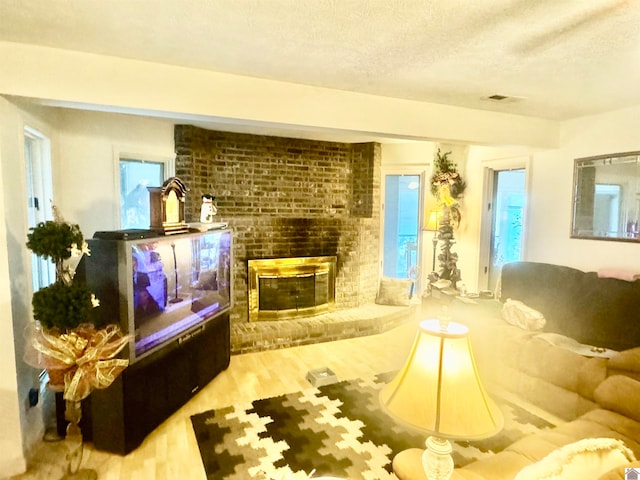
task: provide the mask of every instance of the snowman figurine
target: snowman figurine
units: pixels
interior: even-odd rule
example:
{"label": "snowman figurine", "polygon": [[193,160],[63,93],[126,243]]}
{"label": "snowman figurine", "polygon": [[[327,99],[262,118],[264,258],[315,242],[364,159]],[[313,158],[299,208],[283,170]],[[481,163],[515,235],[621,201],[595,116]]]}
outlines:
{"label": "snowman figurine", "polygon": [[215,199],[215,197],[209,194],[202,195],[202,202],[200,216],[200,222],[203,223],[209,224],[213,223],[213,218],[217,212],[217,207],[213,202]]}

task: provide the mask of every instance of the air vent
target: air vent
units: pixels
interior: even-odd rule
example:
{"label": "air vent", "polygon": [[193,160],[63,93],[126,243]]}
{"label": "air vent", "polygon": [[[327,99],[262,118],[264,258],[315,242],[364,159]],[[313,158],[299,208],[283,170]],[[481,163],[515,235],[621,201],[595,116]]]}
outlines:
{"label": "air vent", "polygon": [[507,104],[513,103],[521,101],[525,99],[525,97],[519,96],[510,96],[499,94],[495,94],[482,98],[485,100]]}

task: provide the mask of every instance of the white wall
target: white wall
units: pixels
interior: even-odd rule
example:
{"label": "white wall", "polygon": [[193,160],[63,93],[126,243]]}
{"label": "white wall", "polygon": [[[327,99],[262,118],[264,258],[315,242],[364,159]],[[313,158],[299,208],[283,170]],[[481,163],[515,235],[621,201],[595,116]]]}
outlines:
{"label": "white wall", "polygon": [[[23,129],[26,124],[54,138],[54,133],[49,122],[52,119],[40,112],[35,115],[19,108],[0,97],[0,184],[2,188],[0,223],[0,323],[0,366],[0,410],[2,414],[0,424],[0,471],[3,476],[22,472],[36,442],[40,440],[44,431],[41,407],[27,408],[28,389],[39,387],[37,370],[23,362],[24,340],[23,333],[31,317],[30,299],[32,290],[29,269],[29,253],[25,246],[28,229],[27,224]],[[8,342],[4,339],[15,339]]]}
{"label": "white wall", "polygon": [[35,128],[51,139],[54,181],[54,201],[67,221],[79,223],[85,235],[89,237],[97,230],[109,230],[117,228],[115,213],[119,207],[117,158],[120,152],[156,160],[174,157],[173,124],[167,121],[126,115],[37,107],[22,102],[18,105],[0,97],[0,182],[3,194],[0,200],[0,314],[7,321],[0,322],[0,339],[14,339],[3,343],[0,351],[0,409],[3,413],[0,420],[0,476],[19,474],[24,471],[35,446],[42,438],[44,427],[41,407],[27,408],[26,404],[29,388],[39,388],[38,370],[27,365],[22,359],[24,347],[23,331],[31,319],[31,297],[30,256],[25,244],[28,231],[26,205],[26,181],[23,130],[25,125]]}
{"label": "white wall", "polygon": [[[574,159],[588,156],[640,150],[640,137],[637,133],[637,121],[640,116],[640,106],[599,115],[581,118],[566,122],[561,125],[561,148],[548,150],[512,146],[504,147],[470,146],[465,168],[460,170],[467,183],[467,188],[461,201],[463,218],[459,229],[455,231],[456,243],[453,249],[459,256],[458,266],[461,270],[463,280],[471,291],[477,289],[482,266],[480,262],[481,221],[483,205],[484,169],[487,164],[504,162],[517,158],[528,158],[530,163],[528,182],[529,195],[526,210],[526,242],[524,246],[524,260],[552,263],[570,266],[588,271],[596,271],[602,268],[617,268],[640,272],[640,245],[633,243],[593,240],[571,239],[573,172]],[[409,157],[416,147],[396,145],[391,148],[383,147],[383,164],[387,166],[395,162],[403,162],[401,153],[404,147]],[[431,246],[430,237],[423,237],[423,250],[425,259],[430,258]]]}
{"label": "white wall", "polygon": [[581,118],[564,123],[561,130],[562,146],[558,149],[534,155],[532,170],[531,197],[527,251],[527,259],[567,265],[586,270],[595,271],[601,268],[620,268],[640,272],[640,244],[594,240],[571,239],[573,169],[574,159],[589,156],[640,150],[640,136],[638,132],[638,120],[640,116],[640,106],[601,115]]}
{"label": "white wall", "polygon": [[557,122],[535,118],[337,90],[174,66],[9,42],[0,42],[0,56],[3,70],[0,79],[0,94],[44,99],[55,104],[95,106],[113,111],[153,112],[157,115],[168,113],[192,119],[213,117],[233,122],[248,122],[276,125],[297,125],[309,129],[343,130],[385,135],[391,137],[440,141],[486,143],[511,143],[544,146],[558,146]]}
{"label": "white wall", "polygon": [[171,159],[175,157],[173,123],[169,121],[129,115],[73,110],[63,110],[60,115],[59,132],[58,136],[61,154],[61,164],[55,180],[56,201],[66,219],[79,224],[85,236],[90,238],[95,231],[119,229],[118,216],[120,204],[119,189],[119,171],[117,163],[119,152],[145,159]]}
{"label": "white wall", "polygon": [[480,274],[479,249],[481,226],[483,168],[487,163],[503,161],[519,157],[530,157],[528,184],[528,203],[526,207],[526,242],[524,246],[524,260],[560,264],[588,271],[596,271],[602,268],[617,268],[640,272],[640,244],[610,241],[571,239],[573,172],[574,160],[581,157],[640,150],[640,137],[637,133],[637,121],[640,116],[640,106],[600,115],[580,118],[561,124],[561,148],[545,150],[516,147],[471,147],[467,164],[466,178],[468,185],[463,202],[465,218],[457,234],[458,239],[457,250],[460,256],[459,266],[467,285],[472,286]]}
{"label": "white wall", "polygon": [[[26,463],[23,451],[22,430],[19,408],[18,387],[16,375],[16,366],[15,349],[12,342],[4,342],[0,350],[0,402],[0,409],[3,413],[0,417],[0,431],[4,433],[0,437],[0,471],[5,472],[10,475],[19,473],[24,470]],[[0,316],[4,321],[0,322],[0,339],[11,339],[16,337],[12,320],[11,292],[8,260],[9,254],[7,232],[5,226],[5,205],[4,196],[0,196]],[[8,116],[5,111],[7,106],[1,98],[0,117],[5,122]],[[5,149],[0,149],[0,166],[8,153]],[[4,185],[2,168],[0,168],[0,185]]]}

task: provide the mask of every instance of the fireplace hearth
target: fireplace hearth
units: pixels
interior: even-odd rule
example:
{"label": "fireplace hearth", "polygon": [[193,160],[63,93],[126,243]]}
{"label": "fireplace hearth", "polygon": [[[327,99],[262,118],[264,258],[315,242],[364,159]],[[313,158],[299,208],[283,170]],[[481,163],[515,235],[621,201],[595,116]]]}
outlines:
{"label": "fireplace hearth", "polygon": [[271,320],[278,320],[309,317],[330,311],[335,306],[336,256],[331,256],[270,259],[257,259],[248,261],[249,283],[249,322]]}

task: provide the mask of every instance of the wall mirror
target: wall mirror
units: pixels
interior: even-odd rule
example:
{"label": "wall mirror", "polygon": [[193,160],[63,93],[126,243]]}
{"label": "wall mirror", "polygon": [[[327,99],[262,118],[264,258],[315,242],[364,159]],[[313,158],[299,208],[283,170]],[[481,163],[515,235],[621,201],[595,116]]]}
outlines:
{"label": "wall mirror", "polygon": [[571,238],[585,238],[640,242],[639,230],[640,212],[640,152],[629,152],[576,159],[574,167],[573,215]]}

